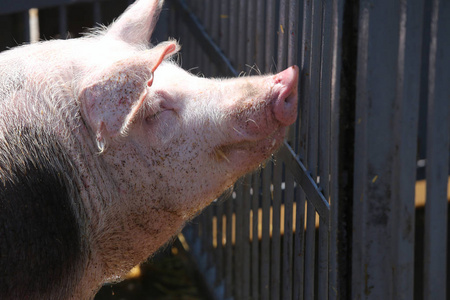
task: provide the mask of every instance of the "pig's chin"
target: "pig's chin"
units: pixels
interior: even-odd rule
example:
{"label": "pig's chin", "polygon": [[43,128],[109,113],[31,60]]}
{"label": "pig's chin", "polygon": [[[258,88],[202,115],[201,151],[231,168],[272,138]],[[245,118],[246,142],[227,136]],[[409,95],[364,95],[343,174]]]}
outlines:
{"label": "pig's chin", "polygon": [[277,129],[267,136],[256,140],[249,140],[227,143],[219,146],[214,149],[215,159],[223,164],[230,165],[234,171],[238,170],[239,174],[236,175],[240,176],[253,170],[259,166],[263,162],[271,156],[280,146],[284,139],[287,128],[282,126]]}

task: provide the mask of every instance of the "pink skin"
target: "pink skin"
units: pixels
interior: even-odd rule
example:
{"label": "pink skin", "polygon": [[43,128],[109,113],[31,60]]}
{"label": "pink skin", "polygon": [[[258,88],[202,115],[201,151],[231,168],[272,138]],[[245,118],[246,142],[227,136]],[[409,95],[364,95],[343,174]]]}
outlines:
{"label": "pink skin", "polygon": [[[112,196],[102,208],[108,212],[94,213],[102,219],[102,228],[93,228],[94,234],[93,247],[100,263],[95,266],[102,271],[99,280],[104,281],[113,276],[121,275],[154,252],[182,228],[185,223],[235,182],[241,176],[257,167],[275,151],[283,141],[286,127],[294,122],[297,114],[297,92],[298,68],[293,66],[278,74],[225,80],[199,78],[186,72],[170,62],[159,62],[179,49],[175,42],[169,42],[149,50],[142,56],[139,51],[123,61],[123,67],[129,68],[120,79],[109,69],[100,72],[100,81],[110,86],[110,92],[103,87],[96,90],[95,97],[86,97],[90,88],[96,86],[96,75],[87,77],[85,87],[81,88],[81,105],[84,118],[89,125],[92,138],[100,147],[107,146],[96,159],[101,159],[102,173],[109,174],[105,180]],[[108,31],[120,37],[126,36],[121,30],[121,19]],[[142,74],[133,79],[130,74]]]}
{"label": "pink skin", "polygon": [[[138,0],[105,32],[82,39],[48,42],[16,50],[16,54],[31,58],[23,72],[29,82],[58,82],[54,86],[35,84],[30,89],[37,95],[45,93],[55,96],[65,115],[70,115],[73,109],[80,109],[69,118],[62,117],[59,125],[54,127],[65,141],[82,177],[77,181],[89,219],[86,235],[89,241],[89,259],[76,286],[72,299],[85,299],[93,296],[102,283],[123,276],[130,269],[156,251],[181,229],[183,225],[246,173],[256,168],[281,146],[287,126],[295,122],[297,114],[297,95],[298,67],[293,66],[275,75],[258,76],[229,79],[207,79],[194,76],[167,60],[180,49],[175,41],[169,41],[148,49],[147,42],[153,30],[162,3],[154,0]],[[65,108],[65,103],[75,103],[69,108]],[[68,131],[63,128],[68,124],[73,127]],[[36,97],[36,105],[43,99]]]}

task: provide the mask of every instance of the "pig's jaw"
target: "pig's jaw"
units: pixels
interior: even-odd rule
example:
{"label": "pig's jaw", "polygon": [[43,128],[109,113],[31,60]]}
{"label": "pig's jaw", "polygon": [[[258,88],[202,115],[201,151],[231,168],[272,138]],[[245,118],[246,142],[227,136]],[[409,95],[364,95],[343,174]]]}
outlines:
{"label": "pig's jaw", "polygon": [[217,162],[225,164],[225,168],[230,168],[237,175],[233,176],[234,180],[258,167],[260,165],[266,160],[278,149],[285,137],[286,127],[279,127],[266,137],[256,141],[246,141],[230,144],[225,144],[215,147],[211,156],[213,156]]}

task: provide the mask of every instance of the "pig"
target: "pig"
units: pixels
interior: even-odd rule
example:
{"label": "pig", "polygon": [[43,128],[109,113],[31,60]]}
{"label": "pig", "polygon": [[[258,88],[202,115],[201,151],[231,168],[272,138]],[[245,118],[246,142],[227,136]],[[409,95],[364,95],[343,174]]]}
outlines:
{"label": "pig", "polygon": [[107,282],[120,280],[130,269],[150,256],[174,237],[186,223],[236,182],[238,178],[258,167],[276,151],[283,141],[287,127],[295,122],[297,115],[297,95],[298,67],[293,66],[275,75],[264,75],[227,79],[209,79],[195,76],[177,66],[173,58],[181,48],[175,40],[169,40],[152,46],[149,41],[162,6],[162,0],[139,0],[132,5],[110,26],[92,32],[78,39],[49,41],[17,47],[0,54],[0,299],[92,299],[101,285]]}

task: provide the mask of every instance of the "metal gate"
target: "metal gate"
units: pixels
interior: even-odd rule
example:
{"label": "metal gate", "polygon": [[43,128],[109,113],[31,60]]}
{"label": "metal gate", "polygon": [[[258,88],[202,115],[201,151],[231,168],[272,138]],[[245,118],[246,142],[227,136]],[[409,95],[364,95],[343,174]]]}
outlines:
{"label": "metal gate", "polygon": [[[299,118],[281,149],[265,166],[239,181],[234,190],[216,201],[190,224],[180,237],[195,259],[215,298],[221,299],[450,299],[446,289],[450,284],[448,250],[449,151],[450,109],[450,2],[446,0],[381,0],[377,1],[359,0],[167,0],[153,42],[175,36],[182,45],[181,65],[186,69],[209,76],[235,76],[279,71],[295,63],[301,70],[299,86]],[[83,28],[110,22],[122,12],[131,1],[121,0],[98,1],[50,0],[3,0],[0,6],[0,49],[35,39],[73,36]],[[29,23],[37,22],[41,28],[40,36],[34,36]],[[31,7],[40,7],[39,16],[27,10]]]}
{"label": "metal gate", "polygon": [[[236,75],[240,72],[254,74],[280,71],[293,64],[301,65],[299,118],[281,149],[263,168],[245,177],[236,186],[234,192],[213,204],[188,227],[183,232],[189,246],[217,299],[322,299],[346,297],[345,284],[339,285],[338,281],[344,281],[344,277],[338,279],[338,227],[344,239],[348,239],[349,224],[338,224],[339,173],[338,160],[340,117],[340,86],[343,1],[251,1],[172,1],[171,11],[175,11],[169,20],[170,35],[179,38],[183,51],[182,64],[184,68],[210,76]],[[341,263],[346,264],[348,257],[342,252]]]}

